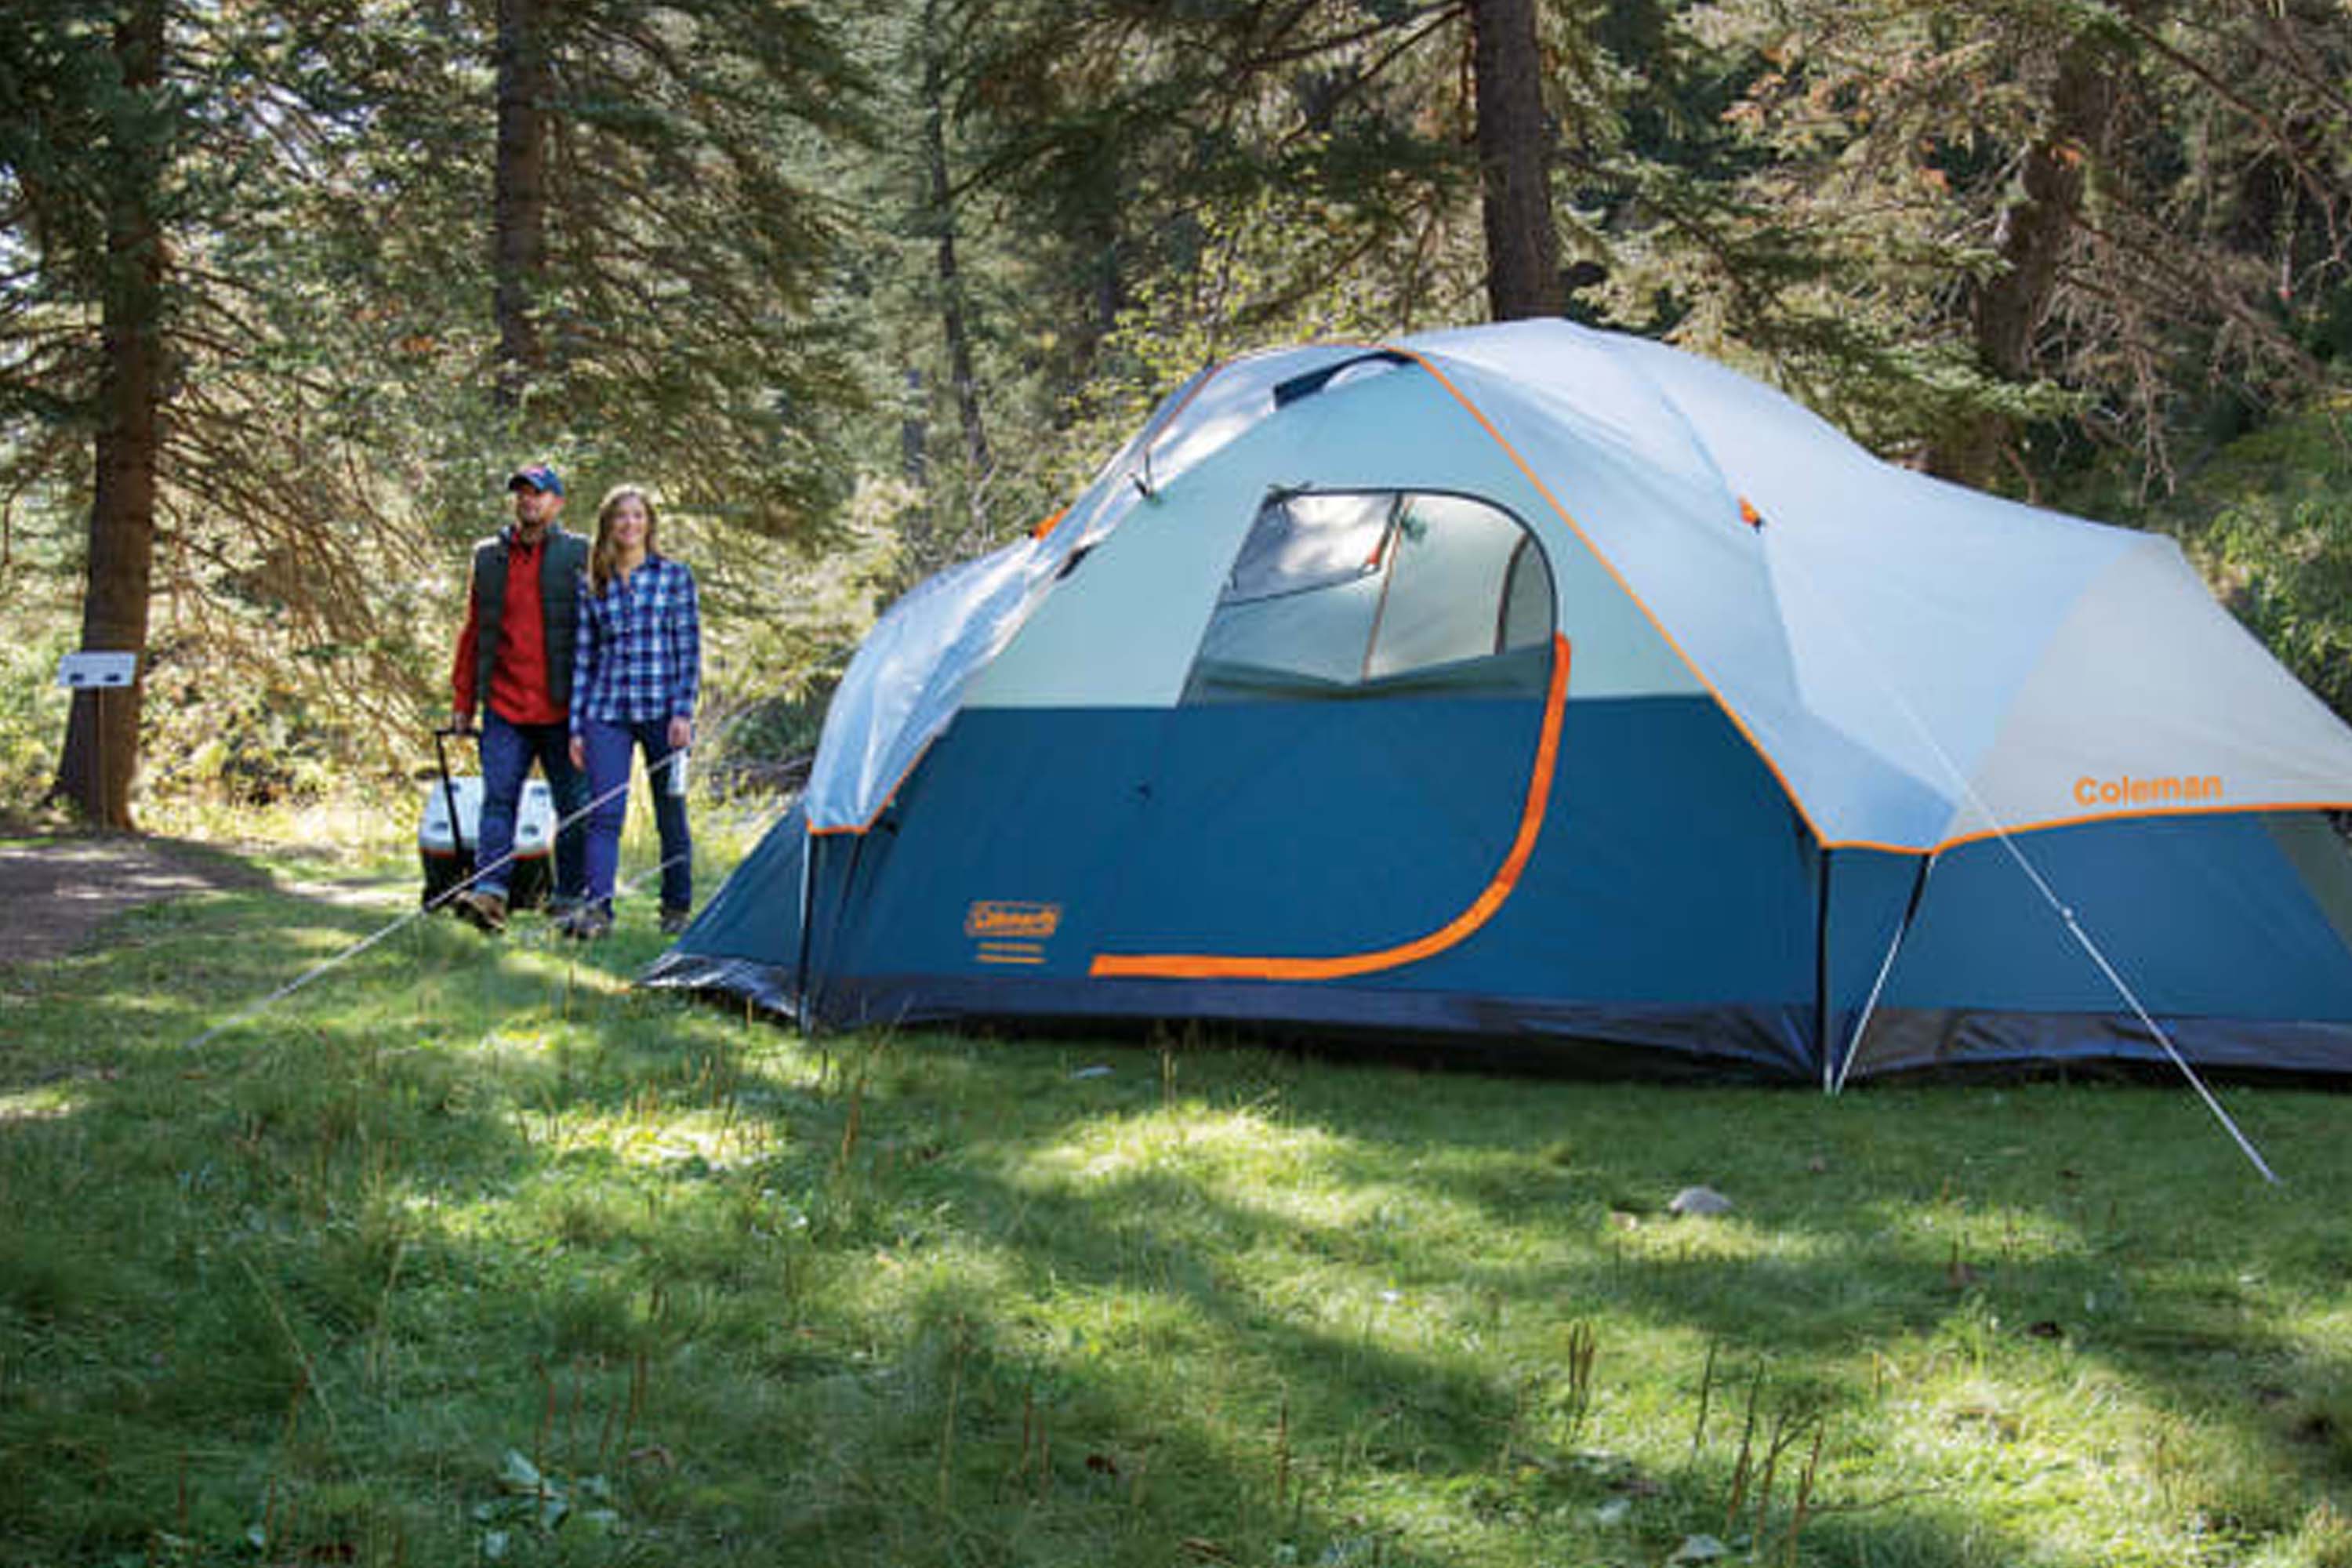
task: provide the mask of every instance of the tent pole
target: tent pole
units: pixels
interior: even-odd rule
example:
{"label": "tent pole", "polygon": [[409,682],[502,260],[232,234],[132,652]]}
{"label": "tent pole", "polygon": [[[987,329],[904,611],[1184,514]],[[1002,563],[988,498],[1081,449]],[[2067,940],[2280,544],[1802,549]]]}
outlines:
{"label": "tent pole", "polygon": [[[828,951],[829,959],[838,952],[840,933],[856,881],[868,834],[857,834],[854,840],[828,937],[831,946]],[[804,1033],[813,1037],[817,1031],[818,996],[803,988],[803,1005],[805,1014]],[[808,967],[807,952],[814,943],[809,926],[803,925],[803,971]]]}
{"label": "tent pole", "polygon": [[[2279,1184],[2279,1178],[2138,995],[2021,847],[2017,836],[1979,793],[1969,771],[1959,764],[1939,741],[1935,731],[1885,676],[1860,638],[1833,617],[1863,658],[1862,667],[1876,674],[1886,695],[1956,785],[1958,797],[1991,827],[1993,836],[2049,908],[2060,917],[2069,933],[2266,1183]],[[1780,564],[1794,572],[1799,564],[1794,556],[1783,556]]]}
{"label": "tent pole", "polygon": [[1936,856],[1931,854],[1921,857],[1906,909],[1892,937],[1868,995],[1846,1043],[1839,1070],[1830,1091],[1834,1094],[1842,1091],[1897,955],[1917,913]]}
{"label": "tent pole", "polygon": [[1829,935],[1832,857],[1832,850],[1825,844],[1818,847],[1815,972],[1814,1047],[1822,1065],[1824,1093],[1832,1091],[1833,1071],[1831,1051]]}
{"label": "tent pole", "polygon": [[798,948],[794,966],[793,994],[795,1016],[803,1038],[814,1035],[814,1026],[808,1003],[807,982],[814,901],[814,863],[823,846],[824,837],[804,828],[804,842],[799,893],[800,918]]}

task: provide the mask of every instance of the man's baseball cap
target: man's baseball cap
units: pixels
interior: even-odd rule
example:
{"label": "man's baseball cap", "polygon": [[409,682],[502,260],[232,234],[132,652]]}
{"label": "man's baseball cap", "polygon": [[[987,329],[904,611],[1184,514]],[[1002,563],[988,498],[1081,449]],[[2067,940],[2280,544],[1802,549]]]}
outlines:
{"label": "man's baseball cap", "polygon": [[559,476],[551,467],[542,463],[527,466],[513,472],[506,482],[509,491],[525,488],[562,496],[564,492],[564,487]]}

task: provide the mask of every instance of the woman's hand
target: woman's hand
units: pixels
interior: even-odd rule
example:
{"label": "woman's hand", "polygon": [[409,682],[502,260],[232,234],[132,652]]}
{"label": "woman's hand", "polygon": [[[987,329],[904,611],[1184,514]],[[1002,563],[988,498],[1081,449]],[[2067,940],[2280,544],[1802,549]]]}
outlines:
{"label": "woman's hand", "polygon": [[569,740],[569,753],[572,763],[577,769],[585,769],[585,750],[583,738],[575,734]]}

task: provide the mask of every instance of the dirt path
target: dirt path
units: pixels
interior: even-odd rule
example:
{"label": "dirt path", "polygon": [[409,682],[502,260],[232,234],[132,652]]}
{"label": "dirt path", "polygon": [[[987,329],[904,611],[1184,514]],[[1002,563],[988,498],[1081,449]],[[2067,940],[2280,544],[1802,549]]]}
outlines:
{"label": "dirt path", "polygon": [[267,885],[268,875],[227,858],[161,840],[110,837],[39,838],[0,844],[0,966],[53,960],[84,943],[100,922],[140,905],[207,890]]}

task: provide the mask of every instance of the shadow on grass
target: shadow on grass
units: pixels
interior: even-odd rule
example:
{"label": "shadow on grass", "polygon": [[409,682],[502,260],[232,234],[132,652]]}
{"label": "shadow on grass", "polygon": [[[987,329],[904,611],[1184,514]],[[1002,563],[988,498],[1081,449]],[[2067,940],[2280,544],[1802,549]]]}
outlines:
{"label": "shadow on grass", "polygon": [[[1978,1364],[1990,1376],[2063,1385],[2105,1368],[2157,1419],[2230,1428],[2297,1497],[2257,1486],[2242,1508],[2225,1483],[2205,1497],[2192,1477],[2165,1504],[2224,1534],[2292,1532],[2309,1502],[2340,1497],[2352,1466],[2339,1437],[2347,1370],[2315,1339],[2274,1331],[2266,1277],[2324,1294],[2344,1251],[2327,1218],[2341,1185],[2342,1154],[2314,1143],[2299,1200],[2260,1191],[2182,1096],[2110,1090],[2093,1108],[2129,1113],[2105,1149],[2051,1154],[2028,1122],[2076,1127],[2082,1109],[2063,1089],[1897,1095],[1895,1116],[1960,1113],[1984,1141],[1957,1172],[1935,1167],[1928,1144],[1953,1158],[1948,1136],[1902,1146],[1899,1121],[1780,1095],[1445,1085],[1442,1095],[1413,1075],[1365,1074],[1375,1094],[1329,1093],[1340,1076],[1268,1074],[1284,1094],[1269,1137],[1318,1133],[1317,1174],[1349,1193],[1402,1192],[1457,1211],[1389,1228],[1378,1203],[1319,1222],[1234,1200],[1196,1173],[1112,1173],[1066,1197],[1022,1245],[1059,1278],[1084,1277],[1088,1258],[1192,1256],[1162,1279],[1225,1325],[1234,1344],[1279,1344],[1281,1363],[1328,1389],[1358,1379],[1327,1336],[1299,1333],[1297,1302],[1216,1284],[1205,1260],[1280,1246],[1313,1268],[1531,1309],[1557,1323],[1585,1315],[1679,1327],[1801,1391],[1854,1387],[1856,1363],[1885,1348],[1907,1361],[1906,1378]],[[1494,1423],[1521,1367],[1479,1364],[1475,1352],[1363,1358],[1362,1391],[1435,1381],[1433,1405]],[[1729,1167],[1753,1211],[1727,1247],[1717,1226],[1663,1219],[1665,1194]],[[1927,1551],[1937,1510],[1933,1500],[1886,1510],[1906,1561],[1977,1560],[1990,1527],[1968,1521],[1965,1548]],[[2148,1138],[2154,1125],[2177,1176],[2161,1187],[2137,1186],[2149,1163],[2116,1141]],[[1977,1403],[1954,1411],[1998,1447],[2017,1441],[2018,1417]],[[1780,1155],[1723,1157],[1695,1142],[1732,1127]],[[1690,1138],[1660,1137],[1654,1110],[1671,1104]],[[1505,1257],[1483,1249],[1507,1226],[1529,1242]],[[1822,1529],[1858,1542],[1880,1527],[1848,1520]],[[1139,1113],[1135,1096],[1104,1119]],[[1424,1426],[1423,1440],[1460,1443]]]}
{"label": "shadow on grass", "polygon": [[[110,1562],[183,1541],[175,1561],[233,1561],[257,1523],[289,1560],[473,1561],[497,1535],[514,1560],[882,1563],[1491,1562],[1659,1562],[1688,1531],[1721,1531],[1742,1486],[1733,1417],[1698,1431],[1707,1345],[1726,1347],[1725,1402],[1742,1363],[1769,1367],[1775,1401],[1819,1400],[1869,1426],[1853,1365],[1882,1345],[1908,1357],[1998,1355],[2045,1321],[2027,1356],[2082,1358],[2306,1471],[2313,1449],[2260,1394],[2217,1402],[2206,1350],[2298,1398],[2315,1371],[2263,1319],[2263,1273],[2312,1277],[2342,1258],[2305,1227],[2233,1227],[2244,1194],[2167,1100],[2133,1101],[2132,1128],[2180,1145],[2178,1190],[2132,1189],[2129,1148],[2049,1152],[2050,1132],[2083,1124],[2063,1098],[1906,1093],[1832,1104],[1783,1093],[1529,1084],[1223,1052],[1100,1051],[1110,1077],[1074,1079],[1072,1049],[931,1038],[806,1043],[626,987],[651,933],[580,952],[419,921],[341,976],[191,1053],[188,1040],[383,921],[326,899],[243,893],[126,919],[110,948],[41,970],[13,1014],[34,1024],[0,1058],[0,1561]],[[2031,1525],[1966,1517],[1955,1495],[1836,1491],[1818,1501],[1874,1504],[1813,1521],[1801,1560],[1977,1565],[2037,1555]],[[1670,1364],[1618,1371],[1609,1338],[1580,1397],[1568,1331],[1593,1321],[1664,1331]],[[1738,1214],[1711,1226],[1664,1221],[1664,1196],[1700,1179],[1734,1192]],[[2121,1305],[2102,1319],[2072,1304],[2113,1290]]]}

